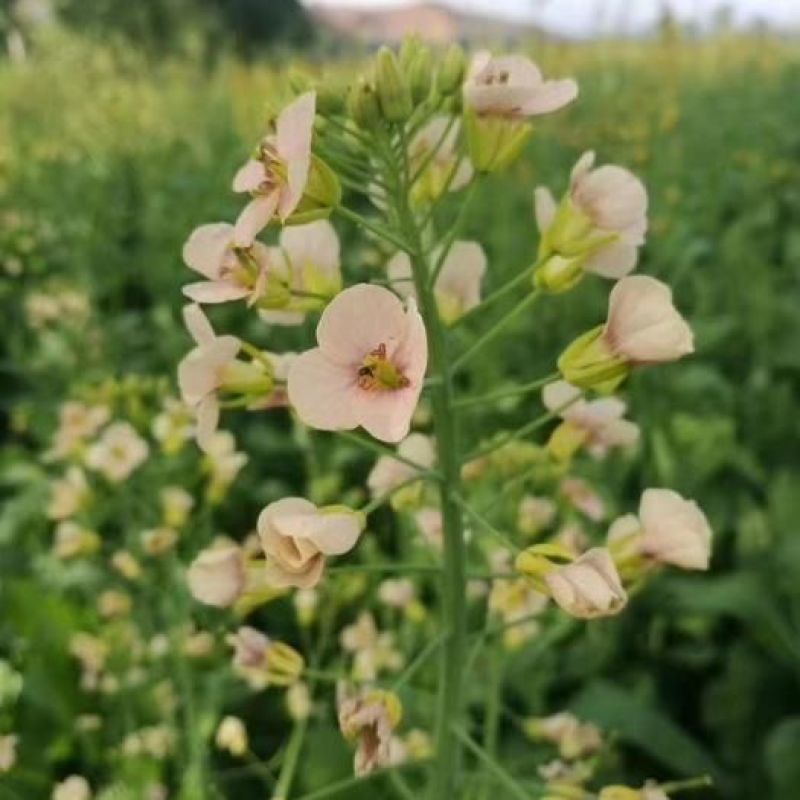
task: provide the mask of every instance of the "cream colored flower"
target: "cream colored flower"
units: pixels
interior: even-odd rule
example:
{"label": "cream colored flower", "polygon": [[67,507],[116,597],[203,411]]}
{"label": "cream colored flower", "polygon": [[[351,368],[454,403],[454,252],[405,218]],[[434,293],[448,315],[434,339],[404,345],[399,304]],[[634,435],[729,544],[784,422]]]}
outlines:
{"label": "cream colored flower", "polygon": [[639,511],[639,517],[643,533],[639,542],[641,553],[654,560],[686,569],[699,570],[708,570],[711,552],[712,531],[704,514],[694,501],[686,500],[677,493],[667,489],[647,489],[642,495]]}
{"label": "cream colored flower", "polygon": [[355,775],[362,776],[391,763],[391,740],[395,729],[399,723],[402,716],[402,707],[398,698],[393,693],[377,690],[370,690],[356,694],[350,694],[343,690],[339,690],[338,715],[340,728],[347,741],[358,743],[354,764]]}
{"label": "cream colored flower", "polygon": [[308,684],[299,680],[286,690],[286,697],[287,709],[290,716],[294,721],[303,721],[310,717],[312,710],[312,700]]}
{"label": "cream colored flower", "polygon": [[555,602],[565,611],[575,617],[587,619],[618,614],[627,602],[627,597],[613,561],[605,548],[592,548],[573,562],[556,568],[544,576],[544,581]]}
{"label": "cream colored flower", "polygon": [[333,506],[319,509],[312,503],[302,498],[285,498],[267,506],[260,514],[257,525],[258,531],[267,560],[268,579],[277,587],[293,586],[299,588],[313,587],[321,578],[327,556],[341,555],[353,549],[364,527],[365,521],[362,514],[340,506]]}
{"label": "cream colored flower", "polygon": [[110,418],[110,409],[104,405],[88,405],[79,401],[67,401],[60,406],[59,413],[59,426],[54,436],[52,448],[47,452],[47,460],[56,460],[64,458],[72,454],[78,449],[90,438],[95,435]]}
{"label": "cream colored flower", "polygon": [[217,728],[215,735],[215,744],[218,749],[226,751],[231,755],[235,757],[240,757],[246,754],[249,748],[249,742],[246,728],[243,722],[240,718],[230,715],[223,718]]}
{"label": "cream colored flower", "polygon": [[572,79],[558,80],[545,80],[536,64],[524,56],[508,56],[492,57],[488,51],[481,51],[474,56],[464,87],[464,104],[481,116],[494,116],[518,119],[553,112],[573,101],[578,93],[577,84]]}
{"label": "cream colored flower", "polygon": [[469,159],[460,156],[458,145],[461,125],[459,120],[454,120],[446,115],[434,116],[413,138],[409,148],[409,158],[413,173],[422,170],[412,188],[412,195],[416,201],[432,202],[438,199],[446,189],[451,192],[458,191],[468,184],[473,176],[474,170]]}
{"label": "cream colored flower", "polygon": [[76,466],[70,466],[63,477],[52,482],[50,500],[47,510],[48,518],[56,520],[64,520],[76,514],[86,506],[91,495],[84,471]]}
{"label": "cream colored flower", "polygon": [[525,721],[525,732],[532,738],[547,741],[558,746],[561,758],[570,761],[593,754],[602,748],[603,742],[601,731],[594,725],[590,723],[583,723],[570,712],[563,712],[543,718],[532,718]]}
{"label": "cream colored flower", "polygon": [[193,496],[180,486],[166,486],[160,492],[160,499],[162,504],[164,524],[169,527],[176,528],[182,527],[186,522],[195,503]]}
{"label": "cream colored flower", "polygon": [[106,590],[100,594],[97,605],[100,615],[106,618],[124,617],[130,614],[132,607],[132,599],[128,593],[118,590]]}
{"label": "cream colored flower", "polygon": [[[440,315],[445,324],[452,324],[481,302],[481,283],[487,268],[487,259],[483,248],[476,242],[459,240],[452,243],[447,253],[436,281],[434,290]],[[398,251],[387,264],[387,275],[394,289],[405,298],[416,298],[410,258],[406,252]],[[434,263],[438,262],[439,255],[435,250],[431,258]]]}
{"label": "cream colored flower", "polygon": [[569,477],[562,480],[559,489],[571,504],[593,521],[598,522],[606,516],[605,504],[601,496],[584,480],[576,477]]}
{"label": "cream colored flower", "polygon": [[111,558],[111,564],[113,568],[128,580],[135,581],[141,577],[142,572],[142,568],[140,564],[130,552],[125,550],[121,550],[114,553]]}
{"label": "cream colored flower", "polygon": [[98,551],[101,545],[100,537],[93,531],[70,520],[65,520],[58,524],[55,531],[55,540],[53,546],[53,554],[58,558],[64,560],[90,555]]}
{"label": "cream colored flower", "polygon": [[159,526],[159,527],[142,531],[141,536],[142,549],[149,555],[157,556],[174,549],[179,537],[177,531],[167,526]]}
{"label": "cream colored flower", "polygon": [[19,741],[19,737],[13,734],[8,734],[4,735],[0,735],[0,774],[11,770],[16,762],[17,754],[17,746]]}
{"label": "cream colored flower", "polygon": [[366,284],[358,284],[343,291],[325,308],[317,328],[318,347],[301,354],[292,362],[288,379],[288,399],[301,420],[311,427],[323,430],[350,430],[361,426],[376,438],[389,442],[399,442],[408,435],[411,420],[421,392],[428,359],[426,330],[414,302],[410,300],[406,309],[396,295],[382,287]]}
{"label": "cream colored flower", "polygon": [[[500,579],[492,581],[488,602],[488,607],[491,612],[499,616],[507,627],[503,634],[503,642],[508,650],[514,650],[536,636],[540,630],[540,624],[536,618],[544,611],[548,604],[548,597],[534,587],[528,579],[523,578],[515,579]],[[502,569],[509,569],[507,564]]]}
{"label": "cream colored flower", "polygon": [[89,448],[86,459],[87,466],[99,472],[108,480],[114,483],[120,483],[125,480],[140,466],[144,463],[149,454],[149,447],[147,443],[128,422],[121,421],[113,423],[106,428],[98,441]]}
{"label": "cream colored flower", "polygon": [[72,775],[55,785],[51,796],[53,800],[89,800],[92,796],[91,788],[88,782],[84,777],[77,775]]}
{"label": "cream colored flower", "polygon": [[306,666],[302,655],[285,643],[273,640],[251,626],[241,626],[236,632],[227,638],[227,643],[234,648],[233,668],[255,690],[260,690],[270,685],[289,686],[297,681]]}
{"label": "cream colored flower", "polygon": [[530,495],[524,495],[520,501],[517,513],[517,525],[521,533],[528,536],[535,536],[548,527],[554,521],[557,511],[557,507],[554,501],[549,498]]}
{"label": "cream colored flower", "polygon": [[402,653],[396,649],[394,635],[388,631],[381,632],[377,628],[373,615],[368,612],[362,612],[354,623],[344,628],[340,635],[340,642],[343,649],[354,656],[353,669],[353,679],[362,682],[373,682],[382,671],[398,671],[403,665],[404,661]]}
{"label": "cream colored flower", "polygon": [[[399,487],[412,481],[419,471],[405,461],[401,461],[391,456],[380,456],[376,462],[367,479],[367,485],[373,498],[384,496],[389,494]],[[399,444],[397,449],[398,455],[424,469],[432,468],[436,459],[434,444],[431,438],[419,433],[412,433]],[[414,484],[411,493],[414,499],[418,499],[420,485]]]}
{"label": "cream colored flower", "polygon": [[194,427],[194,415],[191,407],[176,398],[168,397],[164,401],[163,409],[157,414],[152,423],[151,430],[154,437],[161,445],[165,453],[172,454],[179,452],[183,445],[193,437]]}
{"label": "cream colored flower", "polygon": [[240,547],[233,543],[218,543],[201,551],[190,564],[187,574],[187,582],[192,596],[200,602],[217,607],[230,607],[237,601],[244,590],[247,580],[245,559]]}
{"label": "cream colored flower", "polygon": [[236,444],[233,435],[227,431],[214,431],[205,443],[205,465],[210,473],[211,481],[209,489],[209,494],[213,500],[217,500],[224,494],[248,461],[247,455],[236,450]]}

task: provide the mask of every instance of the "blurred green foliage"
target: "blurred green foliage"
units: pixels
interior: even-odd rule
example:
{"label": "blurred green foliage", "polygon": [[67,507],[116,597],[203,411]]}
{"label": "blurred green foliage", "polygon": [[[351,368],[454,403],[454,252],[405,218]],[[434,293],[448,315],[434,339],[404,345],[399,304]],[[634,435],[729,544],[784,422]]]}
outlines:
{"label": "blurred green foliage", "polygon": [[[633,603],[623,618],[574,629],[555,650],[522,649],[508,661],[512,706],[542,712],[566,705],[615,732],[621,742],[619,772],[631,782],[655,774],[714,774],[720,798],[794,800],[798,790],[800,642],[800,314],[800,59],[792,42],[729,39],[716,42],[545,47],[535,55],[549,74],[576,74],[581,84],[581,101],[561,117],[543,122],[518,172],[489,180],[465,231],[483,241],[491,258],[487,292],[533,260],[537,238],[531,209],[534,184],[564,189],[570,166],[584,149],[596,149],[601,160],[625,164],[644,175],[652,196],[652,231],[639,269],[667,280],[698,334],[698,355],[685,362],[635,376],[626,389],[632,416],[643,428],[643,445],[636,461],[587,466],[586,476],[621,493],[620,513],[633,507],[643,487],[667,485],[699,500],[715,530],[714,570],[707,576],[663,576]],[[180,287],[189,275],[180,262],[181,242],[197,223],[233,217],[238,207],[229,187],[231,176],[261,130],[268,109],[288,91],[276,74],[225,60],[211,72],[191,59],[151,62],[139,51],[51,32],[38,41],[31,62],[0,65],[0,366],[2,429],[0,539],[0,582],[24,567],[24,552],[45,548],[41,487],[20,465],[39,451],[54,425],[56,407],[73,386],[128,373],[170,375],[189,342],[179,321]],[[27,766],[43,775],[55,764],[82,764],[65,728],[56,742],[48,734],[72,714],[76,681],[58,643],[85,610],[53,593],[42,602],[39,587],[28,579],[1,593],[0,652],[28,636],[34,684],[28,687],[24,734],[49,743]],[[485,359],[471,372],[462,388],[478,390],[550,371],[554,355],[576,332],[602,321],[607,287],[587,280],[576,291],[537,305],[535,314],[519,322],[505,343],[506,359]],[[265,500],[302,485],[302,466],[285,422],[267,423],[258,415],[234,423],[256,468],[219,528],[245,529]],[[164,13],[191,14],[186,3],[92,3],[92,20],[108,18],[132,37],[162,35]],[[75,288],[90,299],[88,318],[31,325],[31,295],[60,296]],[[347,772],[343,748],[328,728],[313,732],[311,748],[331,755],[314,761],[302,778],[307,789]],[[519,401],[476,416],[469,429],[476,439],[498,425],[514,427],[538,412],[534,401]],[[368,461],[327,453],[327,493],[361,484]],[[205,3],[233,30],[257,30],[244,20],[253,3]],[[346,247],[354,233],[342,224],[347,268],[364,274],[375,253]],[[298,342],[282,331],[267,343],[256,325],[251,338],[276,350]],[[81,28],[87,3],[65,4],[64,15]],[[252,726],[266,730],[275,713],[266,700]],[[525,760],[509,739],[503,757]],[[500,372],[509,362],[518,365],[518,375]]]}

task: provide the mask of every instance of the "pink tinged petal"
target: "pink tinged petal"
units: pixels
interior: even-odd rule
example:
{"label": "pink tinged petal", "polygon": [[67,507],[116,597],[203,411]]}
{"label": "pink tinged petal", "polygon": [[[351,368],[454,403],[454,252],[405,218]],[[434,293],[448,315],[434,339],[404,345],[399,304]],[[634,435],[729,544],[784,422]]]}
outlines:
{"label": "pink tinged petal", "polygon": [[201,226],[194,230],[184,245],[182,253],[184,262],[192,269],[211,280],[219,278],[222,267],[226,259],[231,253],[230,247],[233,236],[233,226],[227,223],[214,223]]}
{"label": "pink tinged petal", "polygon": [[184,307],[182,311],[184,322],[187,329],[192,337],[198,345],[206,345],[212,343],[216,338],[212,327],[207,317],[199,305],[191,304]]}
{"label": "pink tinged petal", "polygon": [[642,182],[628,170],[615,165],[605,165],[581,175],[573,187],[572,194],[574,202],[589,215],[598,226],[608,230],[624,232],[629,231],[628,240],[633,244],[642,244],[645,229],[648,202],[647,191]]}
{"label": "pink tinged petal", "polygon": [[190,284],[183,287],[182,291],[185,296],[197,303],[215,304],[243,299],[250,294],[250,290],[246,287],[223,281],[205,281]]}
{"label": "pink tinged petal", "polygon": [[544,81],[522,106],[522,113],[529,116],[540,115],[553,112],[565,106],[575,100],[578,95],[578,85],[573,79],[564,79],[562,80]]}
{"label": "pink tinged petal", "polygon": [[570,182],[570,190],[573,191],[578,183],[591,171],[595,163],[596,157],[595,152],[590,150],[583,153],[578,160],[571,171]]}
{"label": "pink tinged petal", "polygon": [[620,240],[602,248],[587,259],[583,267],[585,271],[611,279],[621,279],[634,270],[638,259],[638,247],[624,240]]}
{"label": "pink tinged petal", "polygon": [[285,222],[301,201],[307,181],[310,165],[310,155],[304,155],[287,162],[287,181],[285,186],[281,189],[278,206],[278,212],[282,222]]}
{"label": "pink tinged petal", "polygon": [[393,391],[359,391],[355,399],[355,411],[360,425],[373,437],[388,443],[398,443],[409,434],[412,417],[416,408],[421,388],[421,383],[418,389],[407,388]]}
{"label": "pink tinged petal", "polygon": [[232,187],[233,191],[239,193],[257,191],[262,184],[268,177],[263,163],[260,160],[250,159],[238,170],[233,180]]}
{"label": "pink tinged petal", "polygon": [[573,417],[581,414],[586,407],[586,401],[580,399],[583,391],[562,379],[546,385],[542,391],[542,400],[545,407],[550,412],[557,413],[564,418]]}
{"label": "pink tinged petal", "polygon": [[457,191],[468,185],[474,176],[474,168],[470,160],[466,159],[459,163],[457,170],[451,182],[450,189],[451,193]]}
{"label": "pink tinged petal", "polygon": [[256,196],[247,204],[238,217],[234,229],[234,242],[237,247],[250,247],[258,234],[268,225],[275,213],[280,195],[279,190],[273,190],[269,194]]}
{"label": "pink tinged petal", "polygon": [[357,513],[345,512],[323,512],[315,509],[314,513],[282,516],[275,521],[276,528],[283,534],[309,540],[320,553],[331,556],[341,555],[350,551],[355,545],[363,529],[363,517]]}
{"label": "pink tinged petal", "polygon": [[216,395],[209,394],[201,400],[196,409],[196,439],[198,444],[201,449],[206,450],[208,447],[218,426],[220,414],[220,407]]}
{"label": "pink tinged petal", "polygon": [[546,187],[537,187],[534,192],[534,207],[535,217],[539,231],[543,233],[549,229],[553,223],[555,219],[557,211],[557,203],[550,189]]}
{"label": "pink tinged petal", "polygon": [[241,346],[241,342],[236,337],[230,336],[217,337],[211,344],[196,348],[184,357],[178,367],[178,380],[183,400],[191,405],[196,405],[207,395],[215,391],[219,385],[219,378],[218,373],[220,368],[235,358]]}
{"label": "pink tinged petal", "polygon": [[649,276],[629,276],[619,281],[614,287],[610,295],[608,321],[604,335],[615,353],[634,363],[656,363],[674,360],[694,351],[693,334],[690,327],[673,306],[670,287]]}
{"label": "pink tinged petal", "polygon": [[295,270],[309,263],[319,270],[329,275],[338,275],[340,266],[340,242],[333,226],[328,220],[319,220],[308,224],[288,227],[283,230],[280,237],[281,246],[288,256],[290,262]]}
{"label": "pink tinged petal", "polygon": [[390,260],[386,266],[387,276],[392,285],[393,289],[404,298],[417,297],[412,274],[412,267],[409,255],[403,251],[398,251]]}
{"label": "pink tinged petal", "polygon": [[275,310],[260,310],[259,315],[262,320],[268,324],[284,326],[293,326],[302,324],[306,315],[302,312]]}
{"label": "pink tinged petal", "polygon": [[395,351],[405,338],[408,330],[407,318],[401,300],[388,289],[368,284],[358,284],[337,295],[324,311],[317,328],[317,341],[326,358],[339,364],[359,367],[365,356],[382,344],[386,346],[387,356],[391,359]]}
{"label": "pink tinged petal", "polygon": [[463,241],[455,241],[449,251],[436,284],[436,291],[452,297],[458,301],[462,312],[466,312],[479,304],[481,295],[481,282],[487,268],[487,257],[482,247],[477,242]]}
{"label": "pink tinged petal", "polygon": [[285,108],[278,117],[277,122],[276,148],[281,157],[288,162],[297,159],[308,159],[310,155],[316,104],[316,94],[312,91],[301,95]]}
{"label": "pink tinged petal", "polygon": [[301,420],[310,427],[322,430],[351,430],[357,427],[359,422],[354,402],[361,391],[356,384],[357,368],[332,362],[319,347],[300,355],[293,362],[289,370],[287,389],[289,401]]}
{"label": "pink tinged petal", "polygon": [[284,588],[291,587],[301,589],[312,588],[318,584],[322,576],[325,566],[324,558],[320,555],[311,561],[303,571],[295,573],[284,569],[278,564],[269,561],[265,568],[265,575],[267,583],[276,588]]}

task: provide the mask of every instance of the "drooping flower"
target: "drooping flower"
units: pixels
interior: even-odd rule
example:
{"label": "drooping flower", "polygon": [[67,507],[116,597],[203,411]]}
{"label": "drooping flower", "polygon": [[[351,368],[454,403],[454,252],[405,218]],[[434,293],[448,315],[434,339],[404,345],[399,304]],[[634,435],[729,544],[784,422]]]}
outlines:
{"label": "drooping flower", "polygon": [[593,723],[583,723],[573,714],[569,712],[561,712],[548,717],[538,718],[531,718],[525,721],[525,733],[533,739],[546,741],[558,746],[561,758],[570,761],[595,753],[603,746],[602,732]]}
{"label": "drooping flower", "polygon": [[307,224],[286,228],[281,232],[279,247],[270,249],[271,273],[273,278],[282,282],[292,294],[281,308],[260,310],[260,316],[268,323],[282,325],[295,325],[303,322],[307,312],[319,310],[341,290],[342,282],[340,266],[340,243],[335,230],[328,220],[318,220]]}
{"label": "drooping flower", "polygon": [[643,556],[652,561],[691,570],[708,570],[711,553],[712,532],[707,519],[696,503],[671,490],[651,488],[642,493],[638,515],[628,514],[615,520],[609,529],[608,542],[616,561],[625,567],[630,563],[635,568],[637,556]]}
{"label": "drooping flower", "polygon": [[572,172],[569,192],[558,205],[547,187],[537,187],[534,197],[535,215],[541,235],[539,258],[543,262],[536,274],[537,285],[555,292],[567,290],[576,284],[586,271],[611,279],[619,279],[630,273],[636,265],[639,247],[644,243],[647,226],[648,196],[643,183],[629,171],[614,164],[594,168],[595,154],[587,151],[577,162]]}
{"label": "drooping flower", "polygon": [[184,357],[178,367],[178,381],[183,400],[194,409],[196,417],[196,437],[201,448],[206,449],[218,425],[220,412],[219,393],[223,391],[243,395],[258,397],[268,395],[273,388],[273,377],[266,360],[244,362],[236,358],[243,344],[237,337],[229,335],[217,336],[199,305],[193,304],[184,308],[184,321],[197,346]]}
{"label": "drooping flower", "polygon": [[120,421],[107,426],[99,440],[90,447],[85,461],[89,467],[99,472],[110,481],[119,483],[127,479],[149,456],[149,445],[128,422]]}
{"label": "drooping flower", "polygon": [[277,118],[274,136],[270,135],[261,142],[257,156],[251,159],[237,172],[233,182],[233,191],[251,193],[252,198],[237,220],[234,230],[234,243],[240,247],[249,247],[257,235],[270,221],[276,213],[284,223],[301,201],[308,177],[311,164],[311,145],[316,103],[315,92],[308,92],[297,98],[283,110]]}
{"label": "drooping flower", "polygon": [[569,460],[578,448],[585,446],[591,455],[598,459],[603,458],[611,448],[625,448],[634,446],[638,440],[640,432],[637,424],[623,418],[627,407],[623,400],[612,397],[588,401],[582,398],[580,389],[564,381],[557,381],[545,386],[542,395],[544,406],[550,411],[559,415],[564,421],[552,434],[548,443],[548,450],[559,459]]}
{"label": "drooping flower", "polygon": [[399,442],[408,434],[411,419],[421,391],[427,363],[427,339],[424,325],[413,301],[409,299],[407,310],[393,293],[381,287],[359,283],[339,294],[324,311],[317,328],[318,347],[299,355],[291,366],[288,379],[288,399],[302,421],[312,427],[324,430],[349,430],[361,426],[376,438],[389,442]]}
{"label": "drooping flower", "polygon": [[545,80],[537,65],[526,57],[514,55],[494,57],[487,51],[480,51],[473,58],[464,87],[464,104],[481,116],[493,116],[519,119],[553,112],[573,101],[578,95],[578,86],[573,79]]}
{"label": "drooping flower", "polygon": [[354,547],[364,527],[365,521],[363,515],[342,506],[318,508],[311,502],[302,498],[288,497],[270,504],[259,515],[257,527],[262,546],[267,557],[267,579],[276,587],[293,586],[299,588],[313,587],[321,578],[327,556],[342,555]]}
{"label": "drooping flower", "polygon": [[247,299],[249,305],[256,303],[265,292],[270,261],[269,249],[258,241],[246,246],[237,247],[234,243],[234,227],[227,223],[213,223],[200,226],[194,230],[183,247],[183,260],[190,268],[204,277],[204,281],[193,283],[183,287],[183,294],[196,303],[219,303]]}
{"label": "drooping flower", "polygon": [[215,744],[218,749],[223,750],[235,757],[240,757],[246,754],[249,748],[249,741],[246,727],[241,719],[232,715],[228,715],[222,719],[216,730],[215,737]]}
{"label": "drooping flower", "polygon": [[[445,324],[451,324],[480,303],[481,295],[481,283],[487,267],[487,260],[484,250],[477,242],[465,241],[455,241],[447,252],[435,284],[434,290],[440,315]],[[395,290],[403,296],[416,298],[410,259],[407,253],[399,250],[387,264],[387,274]],[[438,260],[439,255],[434,251],[432,259],[435,264]]]}
{"label": "drooping flower", "polygon": [[409,159],[413,173],[422,170],[412,188],[412,195],[416,201],[432,202],[438,199],[445,190],[455,192],[467,185],[473,177],[474,171],[469,159],[461,157],[458,151],[458,141],[460,133],[460,123],[445,115],[439,115],[432,118],[412,139],[409,149]]}
{"label": "drooping flower", "polygon": [[626,376],[630,368],[676,360],[694,351],[693,333],[688,324],[674,307],[670,288],[654,278],[639,275],[625,277],[614,286],[610,296],[607,322],[579,337],[561,355],[558,361],[559,370],[567,381],[582,388],[595,388],[599,391],[611,392]]}
{"label": "drooping flower", "polygon": [[243,626],[227,638],[227,643],[233,647],[234,651],[233,663],[234,669],[256,691],[270,685],[281,686],[289,686],[297,681],[305,666],[303,657],[293,648],[282,642],[273,640],[251,626]]}
{"label": "drooping flower", "polygon": [[245,559],[240,547],[233,543],[221,543],[201,551],[188,568],[187,579],[190,592],[194,598],[205,604],[220,607],[230,607],[237,601],[244,590],[247,576]]}
{"label": "drooping flower", "polygon": [[[373,498],[384,496],[392,493],[391,501],[394,508],[408,508],[420,502],[424,489],[424,484],[414,481],[419,472],[414,466],[391,456],[380,456],[367,478],[367,485]],[[430,437],[419,433],[412,433],[400,443],[397,449],[398,455],[424,469],[430,469],[434,464],[436,457],[434,445]],[[396,492],[402,486],[402,490]]]}
{"label": "drooping flower", "polygon": [[350,693],[345,690],[339,690],[338,713],[339,725],[343,735],[348,741],[357,743],[354,765],[355,774],[359,776],[367,774],[381,767],[388,766],[391,762],[391,742],[392,736],[402,717],[402,706],[399,699],[394,693],[380,690],[367,690],[360,693]]}
{"label": "drooping flower", "polygon": [[555,602],[565,611],[573,616],[586,619],[614,615],[620,612],[628,600],[610,553],[604,548],[593,548],[572,562],[554,569],[544,576],[543,580]]}

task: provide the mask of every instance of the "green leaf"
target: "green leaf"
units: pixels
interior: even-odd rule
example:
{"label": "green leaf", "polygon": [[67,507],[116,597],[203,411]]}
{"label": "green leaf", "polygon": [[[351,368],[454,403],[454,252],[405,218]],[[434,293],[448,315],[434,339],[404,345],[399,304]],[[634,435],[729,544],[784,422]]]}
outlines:
{"label": "green leaf", "polygon": [[774,800],[795,800],[800,786],[800,760],[797,756],[800,751],[800,717],[792,717],[784,720],[771,731],[764,745],[764,756],[766,769],[772,786],[770,797]]}

